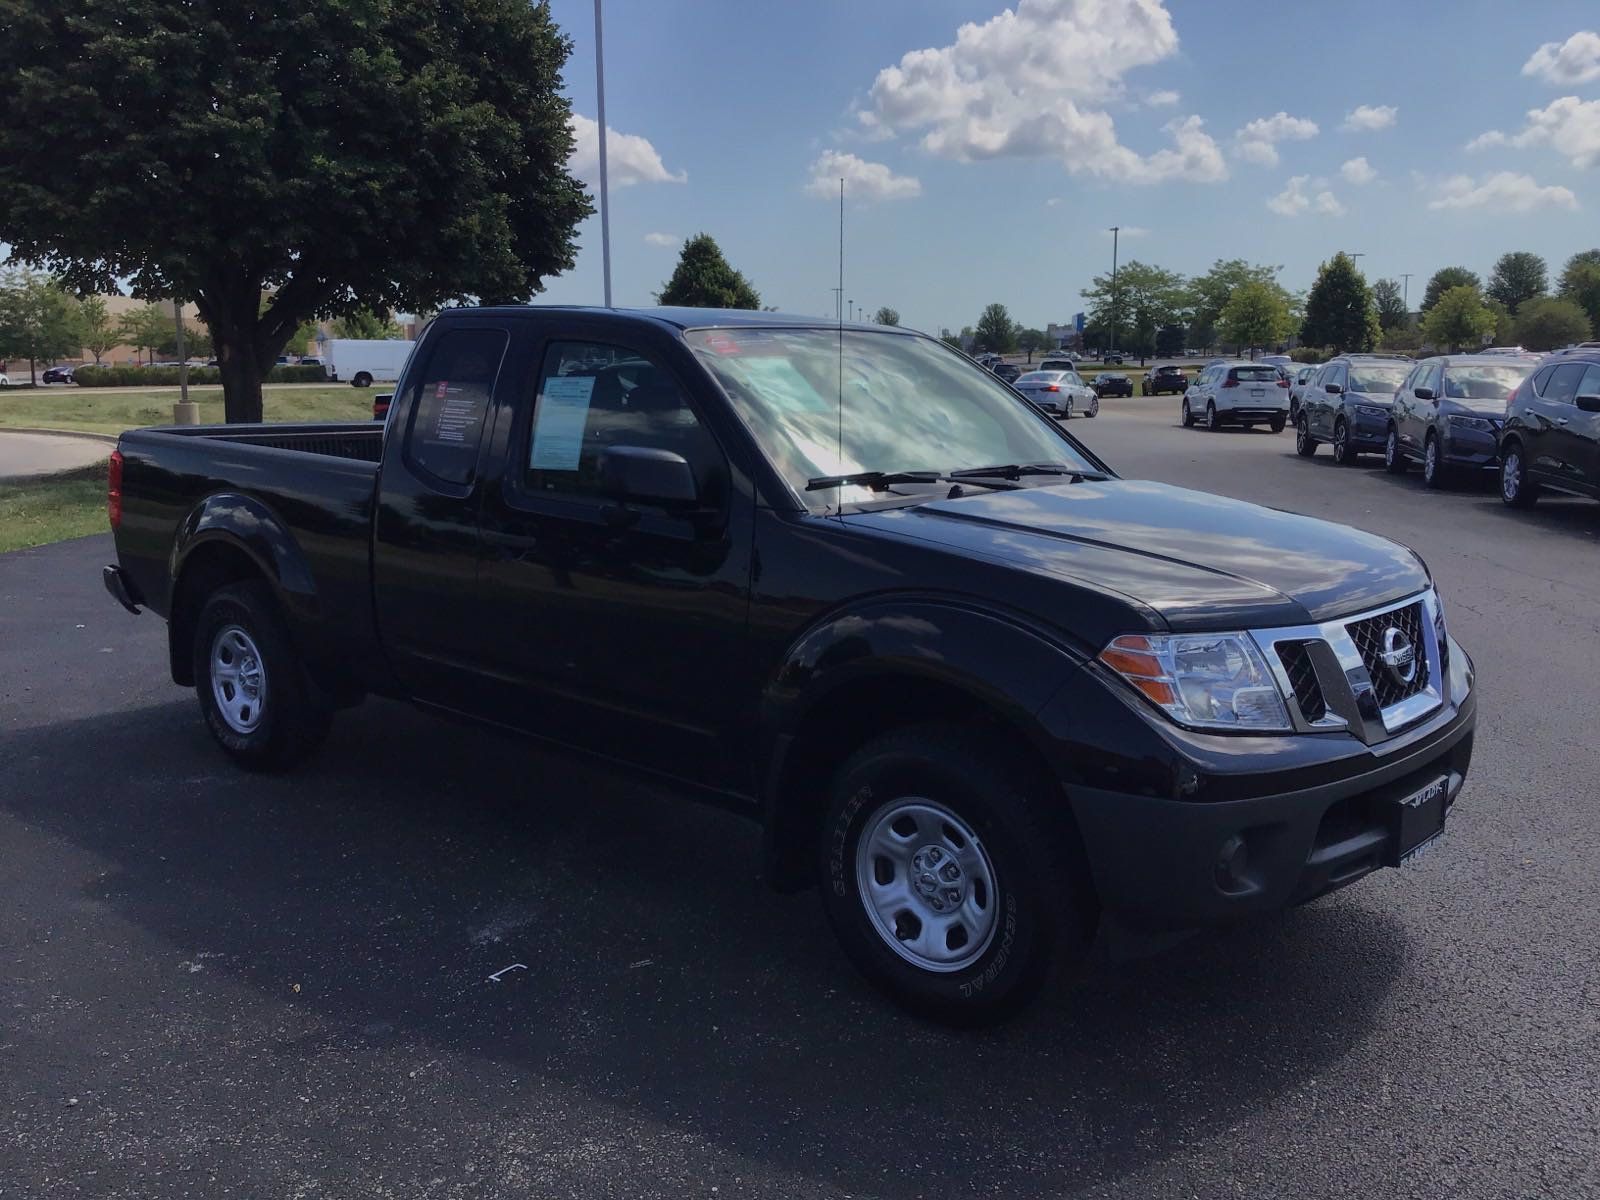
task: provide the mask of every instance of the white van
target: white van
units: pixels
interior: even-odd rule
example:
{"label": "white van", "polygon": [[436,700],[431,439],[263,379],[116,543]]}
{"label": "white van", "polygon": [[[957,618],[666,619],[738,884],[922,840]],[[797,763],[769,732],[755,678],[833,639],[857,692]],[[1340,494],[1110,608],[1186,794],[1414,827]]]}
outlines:
{"label": "white van", "polygon": [[343,379],[358,387],[365,387],[375,382],[396,382],[414,345],[412,341],[401,339],[370,340],[366,339],[329,339],[323,346],[324,368],[329,380],[337,382]]}

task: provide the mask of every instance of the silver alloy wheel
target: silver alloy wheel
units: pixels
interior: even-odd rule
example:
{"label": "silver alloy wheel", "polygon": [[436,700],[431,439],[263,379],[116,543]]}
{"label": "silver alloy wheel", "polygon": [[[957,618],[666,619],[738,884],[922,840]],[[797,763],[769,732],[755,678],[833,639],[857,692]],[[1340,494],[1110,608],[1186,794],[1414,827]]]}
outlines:
{"label": "silver alloy wheel", "polygon": [[1334,457],[1338,462],[1343,463],[1347,460],[1348,450],[1348,432],[1345,424],[1342,420],[1336,424],[1334,432]]}
{"label": "silver alloy wheel", "polygon": [[1397,432],[1391,427],[1388,432],[1385,447],[1385,461],[1387,466],[1393,467],[1398,457]]}
{"label": "silver alloy wheel", "polygon": [[1208,430],[1214,431],[1219,428],[1219,418],[1213,401],[1208,401],[1206,413]]}
{"label": "silver alloy wheel", "polygon": [[1296,422],[1296,438],[1297,450],[1303,451],[1310,440],[1308,427],[1308,423],[1302,415]]}
{"label": "silver alloy wheel", "polygon": [[886,804],[863,833],[856,855],[856,884],[867,918],[884,943],[912,966],[935,973],[959,972],[977,961],[989,947],[998,925],[999,900],[995,871],[985,848],[969,825],[942,804],[922,797],[903,797]]}
{"label": "silver alloy wheel", "polygon": [[1092,396],[1089,401],[1088,416],[1092,418],[1097,416],[1100,406],[1098,396]]}
{"label": "silver alloy wheel", "polygon": [[1073,400],[1069,395],[1064,402],[1063,419],[1071,421],[1073,410]]}
{"label": "silver alloy wheel", "polygon": [[1193,421],[1189,403],[1186,396],[1181,403],[1181,414],[1182,424],[1186,427],[1191,426]]}
{"label": "silver alloy wheel", "polygon": [[1427,441],[1425,449],[1424,470],[1424,477],[1426,482],[1431,485],[1435,482],[1438,468],[1438,459],[1437,438],[1430,437]]}
{"label": "silver alloy wheel", "polygon": [[1502,466],[1501,475],[1502,494],[1506,500],[1513,501],[1517,499],[1520,489],[1521,474],[1520,453],[1513,449],[1506,453]]}
{"label": "silver alloy wheel", "polygon": [[218,630],[212,641],[210,656],[210,679],[215,703],[226,724],[236,733],[247,736],[258,727],[262,718],[267,692],[267,679],[261,655],[249,633],[240,626],[230,624]]}

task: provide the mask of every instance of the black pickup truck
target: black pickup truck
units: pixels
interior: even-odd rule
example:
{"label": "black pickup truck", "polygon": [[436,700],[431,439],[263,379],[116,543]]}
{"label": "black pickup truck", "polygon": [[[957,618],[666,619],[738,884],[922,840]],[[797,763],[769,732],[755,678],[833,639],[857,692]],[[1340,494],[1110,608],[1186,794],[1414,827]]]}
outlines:
{"label": "black pickup truck", "polygon": [[173,681],[196,689],[205,724],[242,767],[284,769],[322,742],[334,711],[372,694],[400,697],[669,778],[762,822],[766,876],[783,889],[816,884],[844,948],[865,974],[911,1008],[955,1023],[993,1020],[1022,1004],[1056,963],[1080,962],[1096,929],[1118,938],[1201,926],[1306,901],[1412,855],[1440,832],[1469,766],[1475,717],[1471,661],[1446,632],[1444,609],[1424,564],[1406,547],[1342,526],[1147,481],[1125,480],[1012,389],[940,342],[898,328],[838,326],[768,313],[508,307],[445,311],[413,351],[385,423],[144,429],[123,435],[112,463],[110,507],[118,562],[104,571],[108,590],[131,611],[145,605],[168,620]]}

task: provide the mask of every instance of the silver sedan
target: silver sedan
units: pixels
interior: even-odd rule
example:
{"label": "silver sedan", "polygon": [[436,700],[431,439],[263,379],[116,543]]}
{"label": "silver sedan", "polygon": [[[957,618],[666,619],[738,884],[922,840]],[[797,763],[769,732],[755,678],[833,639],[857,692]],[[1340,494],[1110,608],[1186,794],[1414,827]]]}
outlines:
{"label": "silver sedan", "polygon": [[1075,371],[1041,370],[1024,374],[1012,383],[1013,387],[1051,415],[1068,420],[1077,412],[1092,417],[1098,414],[1099,398]]}

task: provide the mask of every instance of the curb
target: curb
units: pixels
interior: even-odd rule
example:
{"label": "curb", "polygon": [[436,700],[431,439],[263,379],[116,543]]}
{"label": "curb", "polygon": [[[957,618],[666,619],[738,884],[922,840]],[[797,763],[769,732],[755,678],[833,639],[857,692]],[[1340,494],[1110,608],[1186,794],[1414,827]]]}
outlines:
{"label": "curb", "polygon": [[57,436],[100,441],[113,446],[119,441],[118,436],[114,435],[88,431],[25,427],[0,426],[0,434],[10,433]]}

